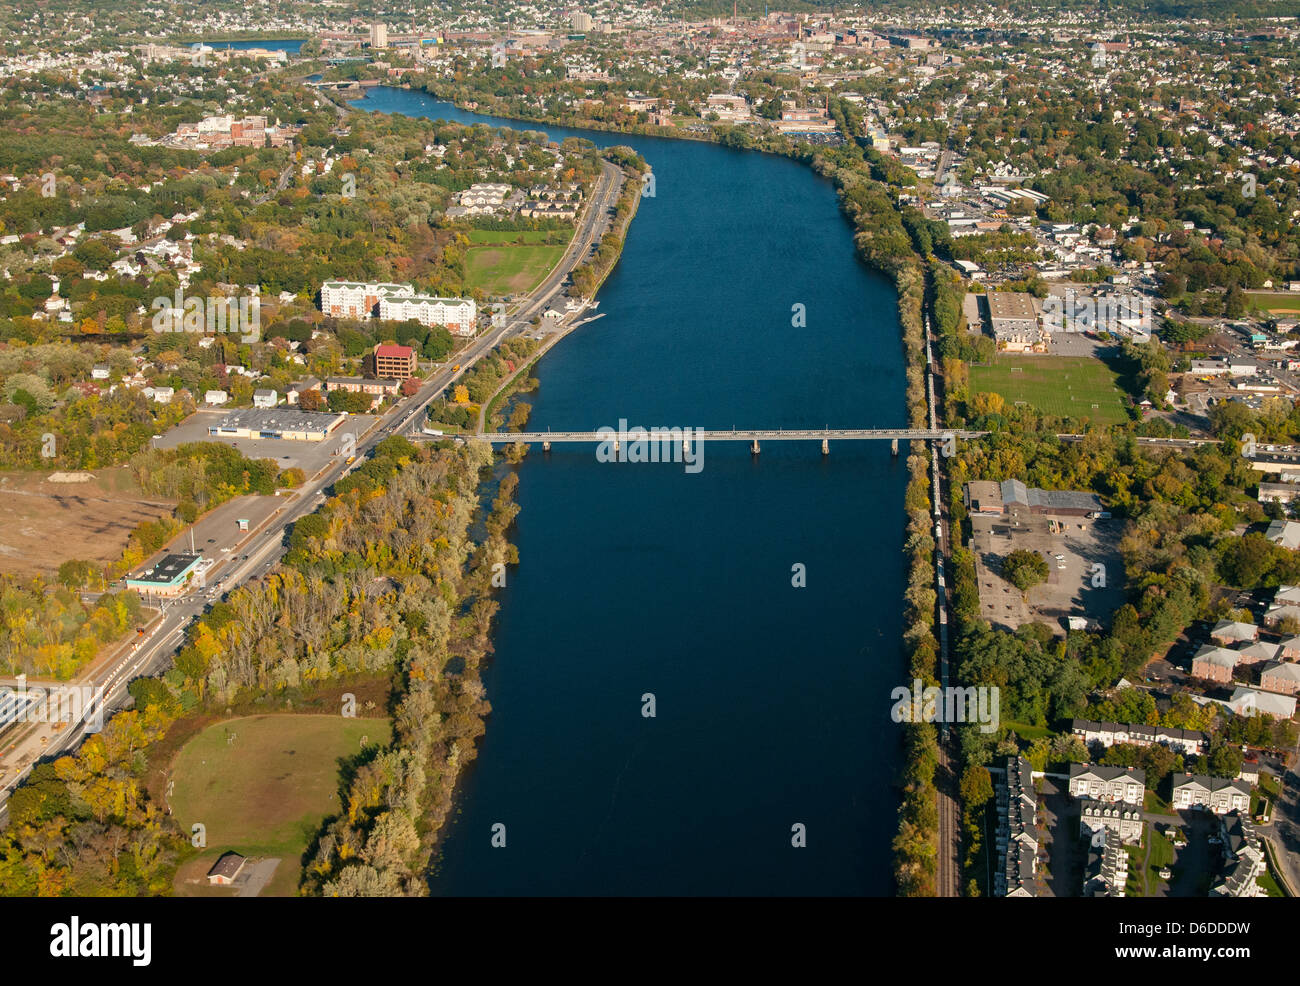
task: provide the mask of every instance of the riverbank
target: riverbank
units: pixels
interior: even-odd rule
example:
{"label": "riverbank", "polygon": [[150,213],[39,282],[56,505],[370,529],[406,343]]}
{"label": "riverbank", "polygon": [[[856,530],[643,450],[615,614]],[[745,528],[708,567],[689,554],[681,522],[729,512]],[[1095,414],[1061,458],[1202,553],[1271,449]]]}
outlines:
{"label": "riverbank", "polygon": [[[587,297],[593,300],[620,260],[628,229],[638,210],[642,195],[641,175],[645,172],[624,168],[624,187],[620,192],[613,223],[601,241],[601,248],[611,236],[618,242],[612,260],[603,266],[597,281]],[[484,406],[479,418],[478,430],[482,431],[491,420],[498,403],[509,398],[513,393],[512,388],[533,369],[546,353],[581,325],[581,319],[576,318],[562,329],[550,335],[533,357],[500,386]]]}

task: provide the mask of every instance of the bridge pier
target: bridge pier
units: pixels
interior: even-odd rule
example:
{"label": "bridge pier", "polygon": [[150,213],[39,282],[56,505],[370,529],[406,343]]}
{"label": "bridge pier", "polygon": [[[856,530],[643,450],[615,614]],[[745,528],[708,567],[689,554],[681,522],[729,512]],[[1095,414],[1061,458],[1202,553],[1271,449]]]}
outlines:
{"label": "bridge pier", "polygon": [[549,452],[551,449],[551,445],[550,441],[544,441],[542,442],[544,452]]}
{"label": "bridge pier", "polygon": [[891,442],[891,454],[896,457],[899,453],[898,439],[894,438]]}
{"label": "bridge pier", "polygon": [[751,454],[755,455],[759,454],[761,450],[759,441],[756,439],[754,439],[751,444]]}
{"label": "bridge pier", "polygon": [[821,452],[823,456],[828,455],[829,453],[829,440],[823,437],[821,444]]}

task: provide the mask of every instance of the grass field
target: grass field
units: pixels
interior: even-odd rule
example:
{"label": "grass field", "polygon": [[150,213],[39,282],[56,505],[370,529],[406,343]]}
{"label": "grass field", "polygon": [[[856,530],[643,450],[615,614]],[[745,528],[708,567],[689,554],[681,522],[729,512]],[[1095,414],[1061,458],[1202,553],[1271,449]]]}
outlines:
{"label": "grass field", "polygon": [[1291,312],[1300,312],[1300,293],[1279,294],[1253,293],[1247,292],[1247,298],[1250,305],[1260,310],[1280,313]]}
{"label": "grass field", "polygon": [[351,719],[336,715],[279,714],[234,719],[214,724],[189,740],[176,756],[169,774],[175,785],[168,800],[175,820],[187,834],[197,822],[205,826],[208,851],[200,861],[183,868],[177,876],[177,892],[189,892],[187,881],[200,878],[220,854],[232,849],[246,856],[280,856],[281,862],[263,896],[294,895],[300,879],[301,857],[315,837],[324,818],[339,811],[340,759],[358,753],[362,738],[383,745],[390,741],[390,724],[383,719]]}
{"label": "grass field", "polygon": [[489,296],[524,293],[529,291],[553,269],[563,255],[565,247],[558,245],[515,245],[511,246],[482,246],[470,248],[466,256],[466,281],[470,288],[482,288]]}
{"label": "grass field", "polygon": [[495,231],[489,230],[471,230],[466,235],[472,245],[491,244],[495,245],[510,244],[524,244],[541,245],[550,242],[549,238],[554,237],[556,242],[567,242],[571,235],[571,231],[559,230],[545,230]]}
{"label": "grass field", "polygon": [[1088,418],[1098,424],[1107,425],[1127,420],[1124,392],[1118,386],[1116,374],[1101,360],[1089,357],[998,355],[992,365],[978,365],[970,367],[970,388],[972,393],[983,392],[998,393],[1010,404],[1024,402],[1047,414],[1080,419]]}

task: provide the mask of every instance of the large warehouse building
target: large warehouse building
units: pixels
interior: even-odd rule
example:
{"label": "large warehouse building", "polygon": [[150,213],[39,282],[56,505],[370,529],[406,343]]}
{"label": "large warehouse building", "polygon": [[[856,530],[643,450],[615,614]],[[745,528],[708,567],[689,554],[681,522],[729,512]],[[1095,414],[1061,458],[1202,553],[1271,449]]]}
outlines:
{"label": "large warehouse building", "polygon": [[346,419],[346,414],[324,413],[282,409],[253,409],[233,410],[208,427],[209,436],[221,438],[281,439],[303,441],[322,441],[335,431]]}

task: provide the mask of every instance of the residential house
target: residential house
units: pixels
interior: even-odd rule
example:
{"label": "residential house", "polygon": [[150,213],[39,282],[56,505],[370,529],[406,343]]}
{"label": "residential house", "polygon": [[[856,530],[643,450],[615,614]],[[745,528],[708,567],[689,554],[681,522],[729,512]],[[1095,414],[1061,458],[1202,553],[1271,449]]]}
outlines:
{"label": "residential house", "polygon": [[1071,764],[1069,774],[1069,795],[1079,799],[1089,798],[1099,802],[1123,802],[1142,805],[1144,795],[1145,773],[1143,769],[1111,766],[1080,764]]}
{"label": "residential house", "polygon": [[227,392],[223,390],[207,390],[204,399],[205,404],[213,406],[218,406],[226,404],[229,400],[229,396]]}
{"label": "residential house", "polygon": [[302,381],[291,384],[286,391],[286,401],[291,406],[296,406],[302,394],[308,391],[314,390],[319,391],[321,386],[320,381],[313,377],[308,377]]}
{"label": "residential house", "polygon": [[259,408],[274,408],[278,402],[278,394],[276,390],[272,389],[256,389],[253,394],[253,406]]}
{"label": "residential house", "polygon": [[1172,793],[1171,806],[1180,810],[1195,807],[1203,807],[1217,814],[1223,814],[1235,810],[1249,811],[1251,787],[1243,781],[1200,774],[1176,773],[1172,775]]}
{"label": "residential house", "polygon": [[1264,536],[1273,543],[1292,550],[1300,548],[1300,522],[1285,520],[1274,520],[1269,525]]}

